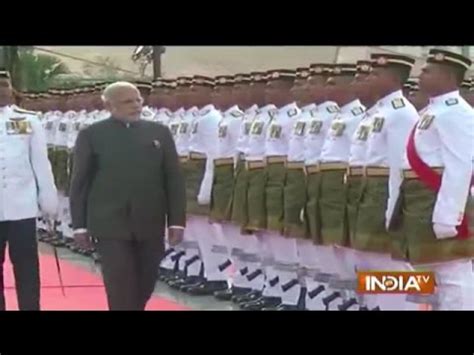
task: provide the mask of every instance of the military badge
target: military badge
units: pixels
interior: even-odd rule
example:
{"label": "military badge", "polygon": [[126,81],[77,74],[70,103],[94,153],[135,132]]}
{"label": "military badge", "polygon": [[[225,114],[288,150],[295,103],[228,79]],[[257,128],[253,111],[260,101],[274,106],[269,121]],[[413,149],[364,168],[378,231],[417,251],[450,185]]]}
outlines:
{"label": "military badge", "polygon": [[310,109],[310,114],[312,118],[317,117],[318,109],[316,108],[311,110]]}
{"label": "military badge", "polygon": [[60,132],[66,132],[67,128],[67,127],[66,123],[62,122],[60,123],[58,128]]}
{"label": "military badge", "polygon": [[394,109],[399,109],[405,107],[405,104],[403,99],[401,98],[397,98],[392,101],[392,105]]}
{"label": "military badge", "polygon": [[281,125],[273,124],[270,127],[270,138],[276,139],[280,139],[282,131],[282,127]]}
{"label": "military badge", "polygon": [[374,120],[372,130],[372,132],[376,133],[380,133],[382,131],[384,124],[384,118],[382,117],[375,117]]}
{"label": "military badge", "polygon": [[178,132],[179,124],[172,124],[170,127],[171,132],[174,137]]}
{"label": "military badge", "polygon": [[318,120],[314,120],[310,122],[309,134],[316,135],[320,133],[323,123],[322,121]]}
{"label": "military badge", "polygon": [[352,108],[351,113],[355,116],[357,116],[363,113],[365,111],[361,108],[363,107],[357,107],[353,109]]}
{"label": "military badge", "polygon": [[179,133],[182,134],[186,134],[188,129],[188,123],[181,123],[179,126]]}
{"label": "military badge", "polygon": [[459,100],[458,102],[458,99],[454,98],[452,98],[445,101],[445,102],[447,106],[452,106],[458,104]]}
{"label": "military badge", "polygon": [[343,122],[337,121],[332,123],[331,129],[333,133],[333,136],[338,137],[342,136],[345,130],[346,126],[347,125]]}
{"label": "military badge", "polygon": [[417,128],[421,130],[425,130],[429,128],[431,125],[435,117],[434,115],[424,115],[420,121],[419,120],[418,126]]}
{"label": "military badge", "polygon": [[249,135],[252,124],[252,122],[245,122],[244,127],[244,135],[247,135],[245,136]]}
{"label": "military badge", "polygon": [[158,149],[159,148],[161,147],[160,141],[158,140],[153,140],[153,142],[152,142],[154,147]]}
{"label": "military badge", "polygon": [[227,134],[227,126],[225,125],[221,126],[219,128],[218,134],[219,138],[225,138]]}
{"label": "military badge", "polygon": [[256,135],[258,136],[262,134],[263,132],[263,122],[254,122],[251,127],[251,133],[252,135]]}
{"label": "military badge", "polygon": [[367,141],[370,130],[370,127],[365,125],[361,125],[363,126],[359,126],[359,128],[357,132],[357,140],[362,141]]}
{"label": "military badge", "polygon": [[242,117],[243,115],[241,112],[237,111],[232,111],[231,114],[232,116],[238,118],[238,117]]}
{"label": "military badge", "polygon": [[293,109],[288,111],[288,116],[290,117],[292,117],[298,114],[296,113],[298,112],[297,109]]}
{"label": "military badge", "polygon": [[303,136],[304,134],[306,123],[302,121],[295,123],[294,132],[294,134],[297,136]]}
{"label": "military badge", "polygon": [[191,134],[196,134],[198,131],[198,122],[194,122],[192,126],[192,129]]}
{"label": "military badge", "polygon": [[21,122],[17,122],[18,130],[18,134],[30,134],[32,131],[31,123],[28,121],[19,121]]}
{"label": "military badge", "polygon": [[339,108],[336,106],[335,105],[327,107],[327,111],[330,113],[335,113],[339,112]]}

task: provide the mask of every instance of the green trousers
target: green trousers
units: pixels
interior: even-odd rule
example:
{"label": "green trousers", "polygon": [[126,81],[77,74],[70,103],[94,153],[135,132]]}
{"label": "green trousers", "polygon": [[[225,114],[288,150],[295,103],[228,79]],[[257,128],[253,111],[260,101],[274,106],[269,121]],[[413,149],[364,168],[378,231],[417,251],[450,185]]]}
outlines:
{"label": "green trousers", "polygon": [[346,186],[344,183],[345,170],[339,170],[335,171],[325,171],[321,172],[321,180],[319,202],[321,226],[321,237],[323,245],[330,245],[349,246],[349,238],[347,228],[347,215],[346,211],[347,195]]}
{"label": "green trousers", "polygon": [[282,233],[284,224],[284,192],[286,176],[286,169],[284,163],[276,163],[268,164],[265,169],[266,171],[265,198],[266,220],[266,229],[272,231]]}
{"label": "green trousers", "polygon": [[245,168],[244,160],[240,160],[237,164],[235,171],[234,185],[233,187],[231,203],[231,220],[233,224],[243,228],[247,225],[248,221],[247,216],[247,196],[249,175],[247,170]]}
{"label": "green trousers", "polygon": [[359,207],[360,199],[361,201],[363,182],[363,176],[348,176],[346,181],[347,195],[347,221],[348,227],[347,227],[349,235],[350,245],[353,245],[355,240],[356,226]]}
{"label": "green trousers", "polygon": [[248,231],[255,231],[267,229],[267,214],[266,207],[267,207],[265,195],[266,189],[266,169],[262,168],[254,169],[247,171],[248,177],[247,202],[246,217],[247,223],[244,229]]}
{"label": "green trousers", "polygon": [[355,232],[352,238],[352,247],[358,250],[371,252],[386,253],[390,253],[391,237],[386,228],[386,220],[385,216],[386,212],[388,197],[388,177],[365,177],[362,182],[362,189],[361,196],[358,208],[357,221],[355,227]]}
{"label": "green trousers", "polygon": [[214,176],[212,190],[210,209],[210,218],[215,221],[227,221],[230,219],[231,213],[232,196],[234,185],[234,166],[229,164],[229,165],[214,166]]}
{"label": "green trousers", "polygon": [[197,215],[209,215],[209,206],[203,206],[198,204],[197,198],[204,175],[205,171],[206,162],[205,158],[200,160],[190,160],[182,164],[182,166],[185,177],[186,187],[187,213]]}
{"label": "green trousers", "polygon": [[[413,264],[425,264],[452,261],[457,259],[470,258],[474,258],[474,238],[471,231],[471,237],[467,239],[452,238],[444,239],[437,239],[433,231],[432,217],[437,197],[437,194],[426,188],[422,182],[416,179],[403,180],[400,197],[397,202],[395,212],[399,220],[395,227],[392,236],[392,257],[399,259],[407,260]],[[467,214],[472,213],[472,201],[469,201],[467,209]]]}
{"label": "green trousers", "polygon": [[318,245],[322,245],[321,230],[321,218],[319,204],[319,199],[321,188],[321,173],[317,173],[309,174],[306,178],[306,194],[305,215],[306,233],[310,239],[312,239],[314,244]]}
{"label": "green trousers", "polygon": [[307,239],[307,236],[305,223],[301,219],[301,212],[304,208],[306,203],[306,178],[303,169],[286,169],[286,181],[284,191],[284,235],[288,237]]}

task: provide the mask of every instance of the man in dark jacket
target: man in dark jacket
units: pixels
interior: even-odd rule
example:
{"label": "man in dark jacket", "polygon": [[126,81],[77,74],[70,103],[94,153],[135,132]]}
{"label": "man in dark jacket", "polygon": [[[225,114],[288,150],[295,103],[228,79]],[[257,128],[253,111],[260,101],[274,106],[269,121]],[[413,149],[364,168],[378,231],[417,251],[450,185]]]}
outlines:
{"label": "man in dark jacket", "polygon": [[181,243],[186,216],[185,187],[175,146],[169,129],[161,124],[140,119],[143,100],[137,88],[132,83],[118,82],[108,86],[103,93],[104,106],[111,112],[111,117],[88,127],[80,132],[76,142],[70,194],[71,212],[76,243],[83,248],[91,247],[91,235],[98,241],[97,245],[102,261],[102,271],[110,310],[144,310],[154,288],[160,261],[163,255],[165,228],[167,224],[169,244],[173,246]]}

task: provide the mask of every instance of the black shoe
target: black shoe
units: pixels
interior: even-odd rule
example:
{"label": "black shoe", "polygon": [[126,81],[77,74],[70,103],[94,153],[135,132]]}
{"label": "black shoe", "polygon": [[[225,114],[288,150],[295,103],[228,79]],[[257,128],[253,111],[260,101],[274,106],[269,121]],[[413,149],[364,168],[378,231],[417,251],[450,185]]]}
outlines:
{"label": "black shoe", "polygon": [[215,293],[214,292],[226,290],[228,286],[226,281],[208,281],[200,284],[194,287],[189,287],[186,292],[192,295],[212,295]]}
{"label": "black shoe", "polygon": [[233,298],[231,297],[242,295],[250,292],[252,290],[248,288],[234,287],[231,288],[226,290],[220,291],[215,292],[214,295],[218,300],[229,301]]}
{"label": "black shoe", "polygon": [[251,290],[251,291],[247,293],[242,295],[238,295],[234,297],[232,297],[232,302],[239,304],[242,303],[247,303],[255,300],[261,297],[262,293],[261,291],[253,290]]}
{"label": "black shoe", "polygon": [[293,305],[289,305],[281,304],[280,306],[276,307],[275,311],[300,311],[305,309],[302,309],[298,306]]}
{"label": "black shoe", "polygon": [[253,302],[247,303],[241,306],[241,309],[244,310],[250,311],[261,310],[265,308],[272,308],[276,307],[280,305],[282,301],[280,297],[265,297],[265,296]]}
{"label": "black shoe", "polygon": [[200,277],[196,276],[192,276],[188,277],[178,278],[179,279],[169,281],[168,284],[171,288],[176,289],[180,289],[180,287],[186,285],[195,283],[199,281],[200,281]]}
{"label": "black shoe", "polygon": [[205,283],[207,281],[201,279],[194,282],[188,283],[181,286],[180,286],[179,290],[182,292],[188,292],[189,289],[195,288]]}

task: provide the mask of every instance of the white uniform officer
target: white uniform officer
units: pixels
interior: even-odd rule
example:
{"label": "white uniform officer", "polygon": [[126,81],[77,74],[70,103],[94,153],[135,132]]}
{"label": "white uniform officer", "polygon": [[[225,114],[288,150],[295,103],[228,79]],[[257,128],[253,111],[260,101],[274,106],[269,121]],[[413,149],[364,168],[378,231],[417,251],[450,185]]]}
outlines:
{"label": "white uniform officer", "polygon": [[[214,230],[208,220],[208,207],[210,203],[212,184],[214,176],[214,159],[216,155],[216,151],[218,138],[218,124],[222,117],[221,112],[215,108],[214,104],[208,104],[200,109],[198,115],[192,122],[189,140],[189,158],[191,162],[196,160],[196,165],[192,174],[193,178],[200,179],[192,182],[195,183],[200,183],[196,196],[190,196],[192,205],[198,202],[196,208],[190,208],[187,221],[190,230],[194,238],[198,243],[203,266],[203,281],[189,287],[188,291],[193,294],[211,294],[215,291],[225,289],[227,286],[226,282],[222,282],[219,272],[214,264],[211,251],[213,243]],[[193,82],[193,86],[196,93],[198,102],[205,99],[209,102],[211,98],[210,94],[214,84],[213,80],[204,76],[195,76]],[[205,161],[204,174],[202,175],[200,169],[200,162],[204,159]],[[205,267],[207,262],[209,268]]]}
{"label": "white uniform officer", "polygon": [[[261,187],[263,196],[263,210],[257,211],[257,219],[254,223],[252,214],[249,210],[251,227],[256,228],[260,236],[264,250],[266,284],[262,294],[262,298],[246,305],[244,309],[255,310],[279,306],[282,302],[282,287],[295,277],[297,266],[293,257],[296,253],[296,246],[291,251],[292,243],[287,244],[287,240],[282,236],[284,207],[283,202],[283,194],[286,168],[285,164],[288,152],[289,141],[294,121],[301,111],[297,106],[290,93],[296,74],[294,70],[282,70],[269,70],[265,96],[268,102],[272,102],[281,107],[270,115],[270,119],[264,124],[261,152],[265,169],[264,173],[265,179]],[[299,287],[295,287],[287,294],[286,305],[295,306],[298,300],[294,300],[293,294],[299,294]],[[258,122],[258,116],[251,129],[255,129]],[[252,205],[253,201],[249,197],[248,205]],[[251,136],[251,145],[253,136]]]}
{"label": "white uniform officer", "polygon": [[[407,271],[412,269],[408,263],[391,260],[390,253],[392,239],[386,230],[387,222],[391,215],[396,201],[401,180],[400,173],[403,152],[409,132],[418,118],[417,112],[413,105],[403,96],[402,90],[403,84],[408,78],[415,61],[409,57],[398,55],[372,54],[372,71],[370,79],[380,97],[377,107],[372,119],[372,128],[368,138],[366,157],[364,167],[364,185],[358,208],[357,220],[351,246],[358,250],[358,269]],[[414,306],[406,301],[404,295],[380,295],[377,299],[376,303],[382,310],[387,309],[399,310],[410,309]]]}
{"label": "white uniform officer", "polygon": [[[40,284],[36,235],[36,219],[42,213],[46,215],[54,215],[57,210],[57,193],[52,172],[51,166],[48,160],[46,136],[37,115],[31,112],[12,107],[12,89],[9,74],[5,71],[0,70],[0,220],[0,259],[3,273],[3,266],[6,247],[8,245],[9,253],[15,272],[15,280],[19,310],[40,310]],[[0,309],[5,310],[5,303],[2,280],[0,298]]]}
{"label": "white uniform officer", "polygon": [[347,221],[345,212],[347,200],[345,193],[344,179],[348,164],[350,152],[351,139],[365,111],[351,84],[356,73],[356,64],[335,64],[332,74],[332,78],[328,78],[328,96],[333,98],[341,108],[339,113],[332,121],[322,148],[319,167],[321,172],[319,203],[319,213],[321,224],[321,244],[320,249],[328,252],[323,253],[322,263],[324,267],[323,271],[334,276],[329,284],[330,288],[336,291],[322,300],[329,310],[338,310],[347,295],[343,292],[347,287],[335,283],[339,281],[355,280],[354,267],[347,265],[347,258],[350,253],[347,247],[349,243],[347,231]]}
{"label": "white uniform officer", "polygon": [[420,89],[430,96],[430,103],[416,125],[412,128],[408,138],[403,165],[403,181],[401,188],[403,207],[394,211],[402,215],[401,226],[404,232],[393,256],[409,260],[414,266],[433,271],[436,278],[436,290],[434,308],[440,310],[472,310],[474,299],[471,261],[474,255],[474,231],[469,230],[467,214],[473,211],[466,211],[466,205],[473,206],[467,203],[470,189],[473,183],[474,129],[474,110],[461,96],[458,89],[466,72],[472,64],[471,60],[459,54],[437,49],[431,49],[420,77]]}
{"label": "white uniform officer", "polygon": [[324,288],[321,284],[322,274],[324,267],[320,254],[324,252],[324,247],[320,247],[318,214],[319,178],[319,164],[322,147],[331,123],[335,116],[339,113],[340,109],[336,102],[328,99],[326,92],[326,82],[333,70],[332,65],[317,63],[310,65],[311,76],[309,80],[311,96],[317,106],[309,111],[310,116],[308,121],[304,138],[304,158],[307,188],[307,199],[303,214],[307,227],[308,239],[299,239],[297,245],[298,249],[299,265],[304,271],[304,284],[307,290],[305,300],[305,308],[309,310],[320,310],[324,309],[321,299],[326,296]]}

